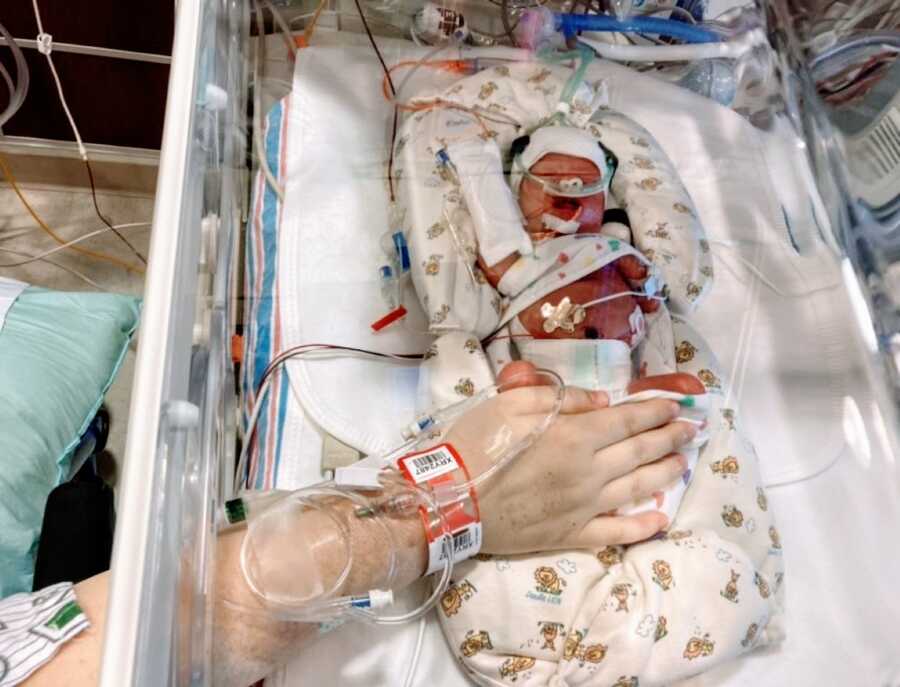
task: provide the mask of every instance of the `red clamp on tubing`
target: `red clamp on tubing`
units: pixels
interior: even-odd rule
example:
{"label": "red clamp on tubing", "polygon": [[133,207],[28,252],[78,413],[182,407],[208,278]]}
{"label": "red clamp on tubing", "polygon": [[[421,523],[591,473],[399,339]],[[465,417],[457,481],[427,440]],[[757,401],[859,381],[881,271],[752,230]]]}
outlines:
{"label": "red clamp on tubing", "polygon": [[382,318],[371,324],[371,329],[376,332],[380,331],[405,316],[408,312],[404,306],[401,305]]}

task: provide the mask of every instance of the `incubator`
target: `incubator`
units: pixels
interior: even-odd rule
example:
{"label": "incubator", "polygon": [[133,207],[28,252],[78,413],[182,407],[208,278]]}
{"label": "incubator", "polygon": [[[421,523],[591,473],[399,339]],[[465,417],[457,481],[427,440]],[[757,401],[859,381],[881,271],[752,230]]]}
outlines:
{"label": "incubator", "polygon": [[[266,680],[266,685],[400,685],[527,684],[705,685],[898,683],[895,631],[900,560],[892,544],[900,509],[900,17],[900,3],[562,0],[321,0],[183,0],[179,4],[114,552],[101,685],[212,685],[213,607],[319,626],[321,643]],[[613,406],[662,397],[680,403],[680,420],[693,427],[684,480],[623,512],[661,511],[672,524],[646,560],[619,548],[528,557],[481,555],[477,494],[484,480],[497,479],[558,421],[568,384],[606,392]],[[702,600],[688,629],[660,605],[642,602],[641,584],[674,598],[693,587],[677,570],[681,555],[699,570],[724,570],[715,598],[722,621],[754,604],[736,631],[701,626]],[[460,437],[460,422],[491,416],[497,398],[522,388],[512,369],[524,362],[536,366],[545,403],[525,420],[509,416]],[[403,592],[392,517],[421,515],[430,543],[426,580]],[[245,531],[241,552],[242,577],[256,597],[252,608],[215,595],[216,535],[229,529]],[[616,681],[601,672],[620,659],[610,647],[625,632],[660,657],[678,640],[678,651]],[[388,540],[380,584],[364,593],[345,593],[361,543]],[[746,488],[749,501],[716,502],[716,525],[735,538],[702,535],[703,522],[688,521],[703,489]],[[591,611],[613,627],[564,609],[582,583],[575,572],[595,569],[606,600]],[[297,524],[312,513],[340,564],[321,567],[322,541]],[[661,390],[634,382],[682,373],[699,385]],[[490,457],[479,477],[463,467],[474,454]],[[288,549],[295,575],[266,563]],[[471,598],[510,593],[503,610]],[[537,620],[515,615],[525,603],[542,608]]]}

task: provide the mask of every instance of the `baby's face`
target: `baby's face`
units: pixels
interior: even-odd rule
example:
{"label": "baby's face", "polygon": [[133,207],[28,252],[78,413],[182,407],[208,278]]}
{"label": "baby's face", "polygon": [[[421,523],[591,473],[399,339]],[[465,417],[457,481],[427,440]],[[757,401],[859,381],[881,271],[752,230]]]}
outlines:
{"label": "baby's face", "polygon": [[[556,234],[547,230],[542,221],[542,214],[550,214],[567,221],[578,215],[580,226],[577,233],[599,233],[605,208],[605,192],[582,198],[573,198],[554,196],[546,192],[541,184],[525,176],[522,181],[519,194],[519,205],[526,222],[526,230],[535,237],[549,238]],[[596,183],[601,177],[601,172],[594,163],[586,159],[555,153],[548,153],[530,168],[532,174],[555,181],[577,177],[581,179],[585,185]]]}

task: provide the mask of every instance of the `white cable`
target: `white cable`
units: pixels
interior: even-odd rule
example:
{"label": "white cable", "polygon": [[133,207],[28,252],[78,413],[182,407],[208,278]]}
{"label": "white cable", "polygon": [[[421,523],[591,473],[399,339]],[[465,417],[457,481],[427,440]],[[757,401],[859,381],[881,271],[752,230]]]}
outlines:
{"label": "white cable", "polygon": [[264,381],[257,393],[244,435],[240,453],[233,482],[232,494],[239,493],[249,481],[249,475],[245,475],[246,465],[259,416],[263,406],[263,401],[268,392],[270,383],[274,375],[273,371]]}
{"label": "white cable", "polygon": [[88,156],[79,132],[66,100],[60,80],[51,56],[52,48],[52,36],[44,31],[40,15],[38,4],[38,0],[32,0],[35,17],[39,33],[37,38],[38,44],[38,51],[45,55],[53,78],[56,86],[60,101],[75,137],[79,152],[83,160],[87,161]]}
{"label": "white cable", "polygon": [[257,46],[254,57],[254,92],[253,133],[257,151],[257,156],[266,181],[276,194],[280,203],[284,204],[284,189],[272,172],[268,164],[267,151],[262,135],[262,100],[261,93],[262,89],[261,66],[265,49],[265,35],[261,9],[258,4],[255,9],[258,35]]}
{"label": "white cable", "polygon": [[422,616],[419,621],[416,641],[414,649],[403,685],[403,687],[412,687],[420,658],[424,640],[427,620],[427,616]]}
{"label": "white cable", "polygon": [[107,290],[80,272],[63,264],[47,258],[38,256],[34,256],[26,252],[4,248],[0,248],[0,252],[29,257],[29,259],[22,264],[26,264],[40,260],[72,274],[96,289],[106,292]]}
{"label": "white cable", "polygon": [[[781,289],[776,285],[757,267],[749,260],[737,253],[734,253],[734,257],[740,262],[762,283],[778,295],[787,298],[799,298],[822,292],[834,290],[838,283],[826,286],[814,288],[806,291],[794,292],[785,291]],[[737,246],[733,242],[712,239],[708,240],[711,245],[718,245],[736,250]],[[715,256],[722,260],[721,255],[714,253]]]}
{"label": "white cable", "polygon": [[272,15],[274,20],[279,26],[281,33],[291,55],[296,57],[297,49],[292,36],[292,32],[282,13],[268,0],[260,0],[265,7],[269,10]]}
{"label": "white cable", "polygon": [[354,357],[371,358],[382,360],[386,357],[401,362],[418,365],[421,360],[387,353],[378,354],[335,348],[330,348],[325,344],[320,348],[302,348],[298,350],[288,350],[273,357],[267,367],[270,371],[257,391],[246,429],[243,435],[243,440],[234,480],[233,493],[237,493],[247,482],[249,475],[244,475],[256,427],[263,404],[270,387],[271,382],[279,368],[283,367],[287,362],[296,357],[307,356],[323,358],[332,357]]}
{"label": "white cable", "polygon": [[702,43],[665,46],[659,45],[644,46],[611,44],[581,37],[578,41],[592,48],[601,57],[616,61],[677,62],[719,58],[737,59],[751,51],[754,47],[764,44],[766,40],[764,32],[760,29],[755,29],[729,40],[715,43]]}
{"label": "white cable", "polygon": [[29,234],[36,230],[40,229],[39,225],[34,227],[29,227],[21,229],[0,233],[0,242],[11,240],[19,237],[25,235]]}
{"label": "white cable", "polygon": [[[61,244],[45,252],[32,257],[28,260],[12,263],[4,264],[0,264],[0,268],[5,268],[16,267],[28,264],[37,260],[42,260],[56,253],[66,249],[72,246],[113,230],[109,227],[104,227]],[[118,225],[114,225],[115,230],[139,227],[150,227],[152,223],[146,222],[140,222]]]}
{"label": "white cable", "polygon": [[631,291],[626,291],[613,294],[581,304],[581,307],[585,308],[619,298],[628,296],[632,296],[654,300],[663,301],[667,300],[664,296],[651,295],[643,292]]}

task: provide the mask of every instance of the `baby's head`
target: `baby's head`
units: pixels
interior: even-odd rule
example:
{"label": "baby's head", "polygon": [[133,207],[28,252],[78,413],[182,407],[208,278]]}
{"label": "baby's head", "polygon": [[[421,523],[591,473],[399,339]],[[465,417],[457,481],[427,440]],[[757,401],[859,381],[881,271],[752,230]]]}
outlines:
{"label": "baby's head", "polygon": [[511,174],[511,185],[518,198],[519,206],[525,219],[528,232],[537,240],[564,234],[583,233],[599,233],[606,204],[606,194],[614,167],[614,159],[588,132],[572,127],[549,126],[538,129],[531,135],[516,140],[512,145],[513,164]]}

